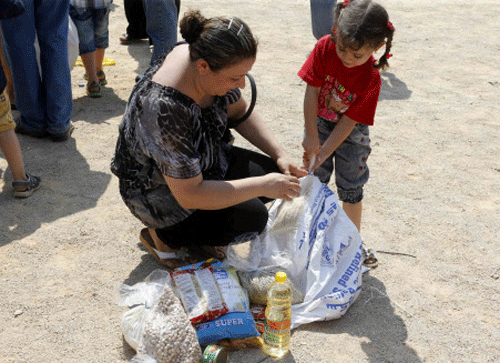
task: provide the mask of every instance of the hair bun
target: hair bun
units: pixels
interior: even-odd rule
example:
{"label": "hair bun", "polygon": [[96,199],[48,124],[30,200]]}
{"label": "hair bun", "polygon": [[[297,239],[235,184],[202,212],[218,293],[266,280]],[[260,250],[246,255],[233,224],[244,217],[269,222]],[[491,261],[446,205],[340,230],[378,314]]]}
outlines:
{"label": "hair bun", "polygon": [[183,17],[179,24],[180,33],[185,41],[190,44],[195,42],[200,36],[204,29],[204,26],[207,20],[198,10],[191,10],[193,11],[186,12]]}

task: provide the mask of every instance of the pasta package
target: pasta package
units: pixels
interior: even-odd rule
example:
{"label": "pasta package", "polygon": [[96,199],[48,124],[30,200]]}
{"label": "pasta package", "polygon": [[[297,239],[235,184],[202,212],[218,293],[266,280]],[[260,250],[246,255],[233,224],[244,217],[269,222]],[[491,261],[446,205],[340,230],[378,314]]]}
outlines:
{"label": "pasta package", "polygon": [[203,265],[198,268],[180,269],[171,272],[172,279],[180,297],[182,303],[190,321],[194,325],[215,319],[228,312],[227,306],[224,300],[214,276],[212,267],[209,265]]}

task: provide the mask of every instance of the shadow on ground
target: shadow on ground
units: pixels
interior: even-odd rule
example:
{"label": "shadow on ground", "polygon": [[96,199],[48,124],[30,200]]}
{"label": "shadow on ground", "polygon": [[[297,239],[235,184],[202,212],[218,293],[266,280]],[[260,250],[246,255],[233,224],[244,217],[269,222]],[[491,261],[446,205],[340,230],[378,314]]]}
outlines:
{"label": "shadow on ground", "polygon": [[345,334],[362,338],[361,346],[370,362],[394,362],[417,363],[422,362],[416,351],[405,343],[408,337],[407,328],[402,318],[396,314],[384,285],[381,281],[365,273],[363,277],[363,288],[358,300],[354,303],[343,318],[333,321],[312,323],[299,327],[298,330],[311,331],[327,334]]}
{"label": "shadow on ground", "polygon": [[123,115],[127,101],[122,99],[115,93],[113,89],[105,86],[102,86],[102,97],[106,98],[106,102],[99,102],[99,99],[90,98],[86,95],[73,99],[73,107],[72,120],[73,122],[80,121],[86,122],[92,124],[100,124],[115,117]]}
{"label": "shadow on ground", "polygon": [[379,97],[379,100],[405,100],[411,98],[412,91],[408,89],[406,83],[397,78],[393,73],[385,72],[381,72],[382,85]]}
{"label": "shadow on ground", "polygon": [[27,171],[42,178],[42,187],[28,199],[18,199],[13,197],[11,185],[12,179],[10,171],[3,172],[4,186],[0,194],[0,204],[2,208],[0,230],[0,247],[13,241],[21,239],[32,234],[42,225],[96,206],[97,202],[106,189],[112,176],[102,172],[91,170],[88,163],[76,147],[76,142],[74,138],[62,143],[55,143],[47,139],[35,139],[20,135],[18,136],[23,152],[23,156]]}

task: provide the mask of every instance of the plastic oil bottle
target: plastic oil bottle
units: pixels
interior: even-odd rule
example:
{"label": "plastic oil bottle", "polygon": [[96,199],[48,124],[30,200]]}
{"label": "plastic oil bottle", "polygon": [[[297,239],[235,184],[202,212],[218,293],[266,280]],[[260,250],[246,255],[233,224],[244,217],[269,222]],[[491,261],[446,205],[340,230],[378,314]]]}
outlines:
{"label": "plastic oil bottle", "polygon": [[281,271],[276,273],[275,278],[276,281],[272,284],[268,292],[267,299],[267,305],[265,313],[266,318],[266,322],[263,336],[264,340],[263,348],[264,352],[270,356],[277,358],[283,357],[289,351],[290,334],[291,320],[292,314],[291,310],[292,292],[291,288],[287,281],[287,277],[286,273]]}

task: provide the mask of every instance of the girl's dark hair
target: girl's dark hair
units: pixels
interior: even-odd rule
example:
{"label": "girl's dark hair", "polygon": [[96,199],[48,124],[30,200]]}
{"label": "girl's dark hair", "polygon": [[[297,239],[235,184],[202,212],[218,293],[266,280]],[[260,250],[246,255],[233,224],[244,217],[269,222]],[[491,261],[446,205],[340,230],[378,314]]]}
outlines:
{"label": "girl's dark hair", "polygon": [[211,70],[215,72],[238,63],[243,60],[256,57],[257,49],[257,42],[247,24],[238,18],[226,18],[218,17],[207,19],[197,10],[192,10],[184,14],[179,26],[182,37],[186,40],[189,45],[190,59],[194,62],[200,59],[204,59],[209,65]]}
{"label": "girl's dark hair", "polygon": [[370,0],[355,0],[351,2],[347,1],[337,4],[334,13],[334,19],[332,39],[335,43],[337,36],[350,48],[354,50],[358,50],[366,44],[372,48],[376,48],[386,41],[386,47],[385,52],[373,66],[378,69],[384,69],[389,66],[387,59],[391,56],[389,53],[391,48],[394,32],[394,28],[389,21],[389,17],[387,11],[380,5]]}

